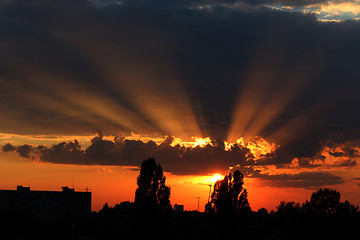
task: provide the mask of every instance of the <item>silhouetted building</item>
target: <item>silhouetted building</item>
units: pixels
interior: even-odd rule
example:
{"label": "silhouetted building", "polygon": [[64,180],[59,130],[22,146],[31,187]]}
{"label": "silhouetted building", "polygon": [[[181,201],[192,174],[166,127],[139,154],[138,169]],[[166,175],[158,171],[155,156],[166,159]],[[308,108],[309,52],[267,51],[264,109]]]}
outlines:
{"label": "silhouetted building", "polygon": [[39,220],[54,221],[71,219],[75,220],[80,219],[85,219],[89,217],[91,212],[91,192],[77,192],[72,188],[66,187],[62,187],[62,191],[31,191],[29,187],[17,186],[17,190],[0,190],[0,211],[3,211],[20,215],[26,215],[31,216]]}
{"label": "silhouetted building", "polygon": [[184,210],[184,205],[180,205],[176,204],[174,206],[174,211],[177,212],[183,212]]}

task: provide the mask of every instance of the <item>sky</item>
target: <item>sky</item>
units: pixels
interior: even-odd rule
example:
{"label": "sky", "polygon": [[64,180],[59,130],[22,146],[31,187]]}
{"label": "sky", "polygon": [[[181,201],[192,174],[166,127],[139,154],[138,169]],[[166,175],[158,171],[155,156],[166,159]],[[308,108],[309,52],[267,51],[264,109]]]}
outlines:
{"label": "sky", "polygon": [[275,209],[281,200],[303,202],[317,189],[326,187],[340,190],[343,199],[360,206],[360,110],[360,69],[357,64],[360,53],[360,2],[355,0],[124,0],[0,0],[0,176],[0,189],[15,189],[17,185],[25,185],[37,190],[59,190],[63,186],[74,186],[76,190],[92,189],[93,195],[93,210],[99,210],[106,201],[112,206],[123,201],[133,201],[141,162],[151,157],[161,164],[171,188],[171,204],[184,204],[186,210],[196,210],[199,196],[201,212],[208,199],[209,190],[218,177],[238,169],[244,174],[250,205],[254,211],[260,208]]}

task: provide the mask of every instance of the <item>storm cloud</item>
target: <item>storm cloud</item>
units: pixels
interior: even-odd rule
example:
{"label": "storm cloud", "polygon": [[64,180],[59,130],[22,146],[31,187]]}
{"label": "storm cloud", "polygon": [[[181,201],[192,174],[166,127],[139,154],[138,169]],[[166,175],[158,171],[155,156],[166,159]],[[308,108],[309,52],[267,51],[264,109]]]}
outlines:
{"label": "storm cloud", "polygon": [[[357,149],[359,138],[360,70],[357,59],[360,54],[360,24],[355,21],[332,23],[319,22],[314,14],[305,14],[293,11],[278,11],[265,6],[278,3],[285,6],[302,6],[314,4],[326,4],[327,1],[240,1],[134,0],[128,1],[82,0],[28,1],[0,1],[0,113],[0,132],[23,135],[90,135],[100,129],[108,135],[121,136],[133,132],[150,135],[166,135],[188,139],[194,135],[216,139],[217,146],[187,150],[181,147],[171,147],[167,144],[157,145],[153,142],[129,141],[119,137],[111,141],[95,137],[90,146],[84,150],[77,141],[60,143],[49,147],[4,145],[2,151],[17,151],[21,156],[29,158],[34,154],[44,162],[79,164],[93,164],[138,166],[140,161],[153,156],[165,165],[167,170],[179,174],[199,174],[240,164],[250,170],[253,166],[290,164],[297,157],[299,166],[309,168],[329,166],[355,166],[358,155]],[[260,136],[281,146],[276,152],[256,162],[246,156],[248,150],[242,148],[227,152],[222,146],[224,140],[234,140],[242,136],[250,138]],[[346,146],[343,151],[329,150],[330,155],[337,158],[344,157],[342,161],[322,164],[321,157],[326,146]],[[339,184],[339,179],[329,177],[326,173],[323,177]]]}

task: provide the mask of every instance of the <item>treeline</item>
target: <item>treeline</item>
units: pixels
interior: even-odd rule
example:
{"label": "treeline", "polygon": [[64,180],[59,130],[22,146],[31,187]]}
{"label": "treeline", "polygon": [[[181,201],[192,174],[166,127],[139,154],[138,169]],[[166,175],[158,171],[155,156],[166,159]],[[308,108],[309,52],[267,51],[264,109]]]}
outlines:
{"label": "treeline", "polygon": [[281,201],[277,208],[277,214],[287,216],[305,215],[314,216],[324,216],[328,217],[333,216],[359,216],[359,208],[353,204],[346,200],[343,202],[340,201],[341,195],[337,190],[324,188],[312,193],[311,198],[302,204],[294,202],[293,201],[289,202]]}
{"label": "treeline", "polygon": [[136,191],[134,202],[123,202],[111,208],[107,204],[96,214],[94,228],[96,235],[104,239],[112,239],[115,235],[127,239],[256,239],[347,239],[359,233],[360,213],[358,207],[345,200],[341,202],[341,194],[333,189],[320,189],[314,192],[307,201],[303,203],[281,201],[275,211],[268,212],[264,207],[256,212],[252,211],[248,199],[243,176],[239,171],[229,174],[215,183],[210,202],[206,204],[204,213],[195,211],[175,212],[171,209],[170,200],[170,189],[166,184],[161,166],[155,163],[153,158],[143,162],[137,181],[138,187]]}

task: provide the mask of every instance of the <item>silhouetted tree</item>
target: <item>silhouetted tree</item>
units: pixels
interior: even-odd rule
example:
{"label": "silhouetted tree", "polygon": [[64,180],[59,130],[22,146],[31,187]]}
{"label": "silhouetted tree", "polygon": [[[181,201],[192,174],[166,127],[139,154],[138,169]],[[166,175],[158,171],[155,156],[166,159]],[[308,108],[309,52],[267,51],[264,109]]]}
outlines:
{"label": "silhouetted tree", "polygon": [[160,211],[171,211],[170,194],[170,189],[165,183],[166,178],[163,174],[163,170],[160,164],[156,164],[155,160],[151,158],[147,160],[143,161],[141,167],[140,174],[137,179],[137,183],[138,187],[135,194],[135,206],[143,211],[149,211],[153,212]]}
{"label": "silhouetted tree", "polygon": [[345,200],[346,201],[342,203],[341,201],[340,206],[337,212],[338,215],[347,216],[351,216],[360,215],[359,211],[359,207],[354,205],[355,204],[351,204],[349,201]]}
{"label": "silhouetted tree", "polygon": [[301,212],[301,207],[300,203],[298,203],[291,201],[292,202],[281,201],[279,205],[277,207],[277,214],[281,215],[282,216],[295,216],[300,214]]}
{"label": "silhouetted tree", "polygon": [[99,214],[100,216],[104,216],[108,217],[108,216],[110,213],[112,209],[109,207],[108,203],[105,203],[102,209],[100,211],[99,209]]}
{"label": "silhouetted tree", "polygon": [[100,211],[108,211],[110,208],[108,204],[109,203],[105,203],[103,207]]}
{"label": "silhouetted tree", "polygon": [[257,213],[260,215],[268,215],[269,214],[267,209],[265,208],[262,208],[258,209]]}
{"label": "silhouetted tree", "polygon": [[[237,169],[233,174],[229,174],[225,176],[223,180],[217,181],[214,186],[214,190],[211,197],[211,202],[215,211],[216,212],[227,215],[230,214],[239,214],[237,213],[245,214],[250,213],[251,209],[248,202],[246,189],[243,189],[244,180],[243,182],[243,175]],[[209,212],[211,210],[210,206],[206,206]]]}
{"label": "silhouetted tree", "polygon": [[132,213],[134,207],[134,203],[132,202],[126,201],[121,202],[120,204],[116,204],[113,208],[113,209],[115,213],[115,214],[119,215],[120,214],[127,214]]}
{"label": "silhouetted tree", "polygon": [[239,200],[238,208],[240,213],[243,214],[247,214],[251,213],[251,209],[248,201],[248,197],[246,196],[248,196],[246,188],[245,190],[244,188],[240,195]]}
{"label": "silhouetted tree", "polygon": [[170,188],[165,183],[166,179],[163,173],[162,167],[158,164],[157,164],[153,158],[150,158],[142,162],[139,176],[137,178],[137,182],[138,188],[136,189],[134,202],[137,228],[141,231],[137,233],[149,237],[150,234],[152,238],[159,238],[164,237],[171,226],[171,214],[172,210],[170,200]]}
{"label": "silhouetted tree", "polygon": [[207,202],[209,203],[206,203],[205,208],[205,212],[208,213],[214,213],[215,211],[215,210],[211,202]]}
{"label": "silhouetted tree", "polygon": [[308,200],[303,204],[303,208],[304,212],[309,214],[316,215],[334,215],[339,207],[340,203],[340,197],[341,197],[340,193],[335,190],[326,188],[324,189],[320,189],[312,194],[309,202]]}

